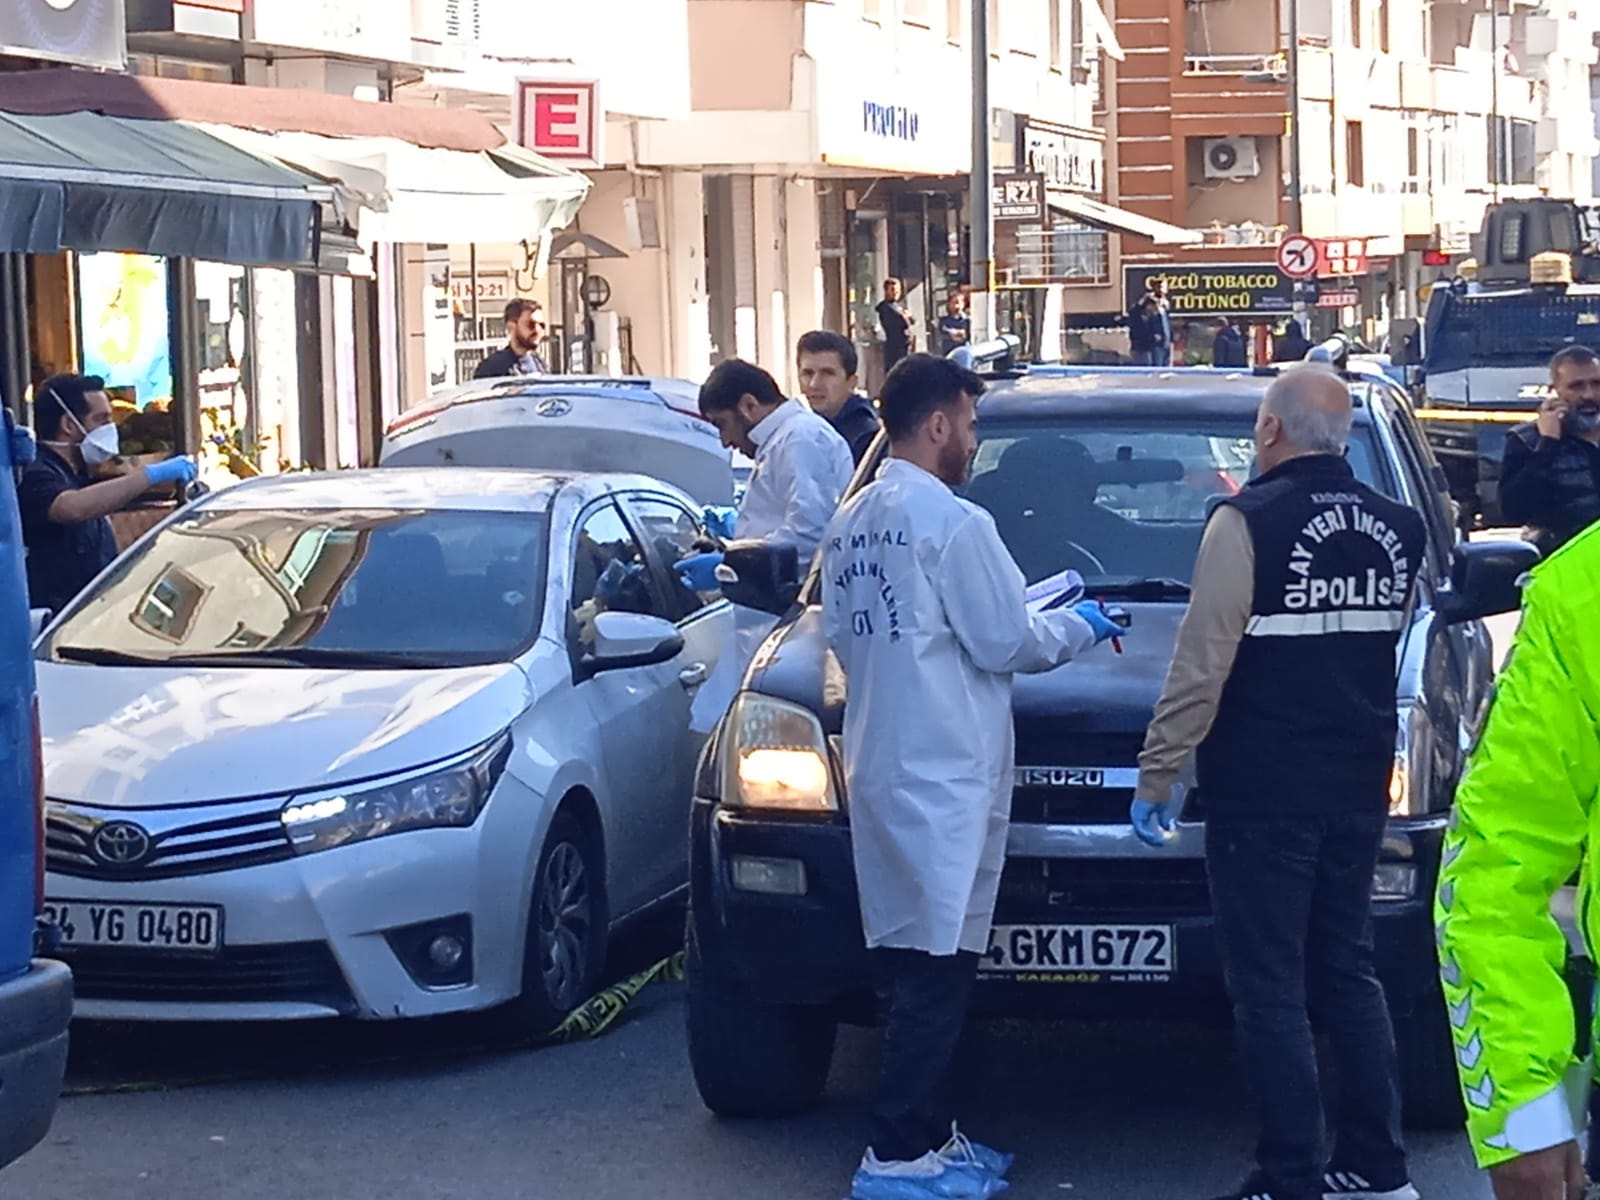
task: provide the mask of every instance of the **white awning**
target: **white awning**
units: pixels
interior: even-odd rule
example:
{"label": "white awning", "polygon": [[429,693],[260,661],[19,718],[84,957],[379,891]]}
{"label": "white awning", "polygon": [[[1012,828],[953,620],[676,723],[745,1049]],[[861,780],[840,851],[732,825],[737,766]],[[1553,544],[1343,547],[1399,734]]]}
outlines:
{"label": "white awning", "polygon": [[360,242],[455,244],[536,241],[571,222],[591,187],[588,179],[511,143],[483,152],[428,148],[390,137],[338,137],[302,132],[265,133],[228,126],[207,126],[209,131],[250,153],[267,156],[342,185],[339,198]]}
{"label": "white awning", "polygon": [[1051,209],[1098,227],[1145,237],[1159,245],[1195,245],[1203,243],[1202,235],[1197,231],[1189,230],[1140,214],[1104,203],[1091,197],[1063,190],[1049,189],[1046,196],[1047,204]]}
{"label": "white awning", "polygon": [[1113,23],[1106,15],[1098,0],[1079,0],[1085,32],[1100,43],[1103,53],[1117,61],[1125,61],[1126,55],[1116,36]]}

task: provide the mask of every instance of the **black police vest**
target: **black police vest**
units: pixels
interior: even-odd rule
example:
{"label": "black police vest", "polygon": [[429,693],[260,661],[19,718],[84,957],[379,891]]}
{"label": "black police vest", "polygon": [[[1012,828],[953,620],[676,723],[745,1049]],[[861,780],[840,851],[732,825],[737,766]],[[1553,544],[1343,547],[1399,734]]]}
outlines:
{"label": "black police vest", "polygon": [[1343,458],[1319,455],[1295,459],[1261,476],[1227,502],[1245,516],[1254,548],[1255,582],[1251,615],[1213,724],[1197,755],[1197,780],[1207,810],[1245,814],[1324,813],[1383,809],[1396,747],[1396,654],[1424,550],[1425,528],[1418,513],[1363,486]]}

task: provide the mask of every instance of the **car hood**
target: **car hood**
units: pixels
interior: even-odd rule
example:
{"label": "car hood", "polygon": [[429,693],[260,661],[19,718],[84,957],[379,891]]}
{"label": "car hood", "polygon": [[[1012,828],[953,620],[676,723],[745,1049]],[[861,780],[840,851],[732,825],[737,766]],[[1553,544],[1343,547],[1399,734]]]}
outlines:
{"label": "car hood", "polygon": [[109,807],[163,806],[276,795],[337,785],[405,770],[470,749],[508,726],[532,701],[528,679],[515,664],[436,670],[329,670],[114,667],[41,662],[37,664],[47,794],[55,799]]}
{"label": "car hood", "polygon": [[[1016,676],[1013,706],[1018,718],[1043,716],[1071,718],[1070,728],[1087,732],[1145,732],[1167,675],[1185,605],[1180,603],[1123,604],[1134,620],[1120,656],[1108,645],[1087,652],[1077,660],[1040,675]],[[820,608],[810,608],[788,626],[774,634],[753,662],[749,685],[762,693],[790,700],[821,713],[826,732],[838,733],[842,726],[842,689],[822,632]]]}

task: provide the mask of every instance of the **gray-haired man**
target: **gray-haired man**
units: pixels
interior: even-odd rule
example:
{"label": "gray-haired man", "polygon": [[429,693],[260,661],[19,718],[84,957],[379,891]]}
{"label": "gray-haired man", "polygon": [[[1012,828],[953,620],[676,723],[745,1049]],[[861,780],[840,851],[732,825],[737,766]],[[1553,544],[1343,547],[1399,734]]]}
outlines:
{"label": "gray-haired man", "polygon": [[[1352,422],[1352,400],[1343,379],[1323,366],[1286,370],[1267,390],[1255,426],[1258,477],[1219,507],[1204,532],[1172,666],[1145,743],[1131,816],[1139,838],[1159,848],[1175,814],[1168,811],[1180,766],[1196,750],[1197,782],[1205,800],[1207,868],[1242,1070],[1255,1093],[1262,1121],[1257,1173],[1230,1198],[1261,1200],[1414,1200],[1400,1137],[1396,1054],[1385,998],[1374,971],[1370,892],[1386,811],[1396,725],[1395,656],[1424,546],[1424,526],[1417,513],[1359,483],[1343,455]],[[1316,1016],[1337,1060],[1341,1100],[1331,1122],[1336,1138],[1331,1165],[1322,1153],[1324,1120],[1310,1020]]]}

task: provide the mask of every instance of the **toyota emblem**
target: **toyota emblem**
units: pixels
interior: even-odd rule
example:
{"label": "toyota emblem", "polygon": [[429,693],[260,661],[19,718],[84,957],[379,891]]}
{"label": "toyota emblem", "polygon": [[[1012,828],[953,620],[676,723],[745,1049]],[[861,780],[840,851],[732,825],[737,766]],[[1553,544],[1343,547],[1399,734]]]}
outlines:
{"label": "toyota emblem", "polygon": [[536,416],[551,418],[561,417],[571,413],[572,405],[569,400],[559,397],[552,397],[541,400],[535,407]]}
{"label": "toyota emblem", "polygon": [[123,821],[114,821],[102,825],[94,834],[91,844],[92,853],[103,863],[110,866],[125,867],[136,865],[143,861],[151,850],[151,840],[149,834],[138,825]]}

